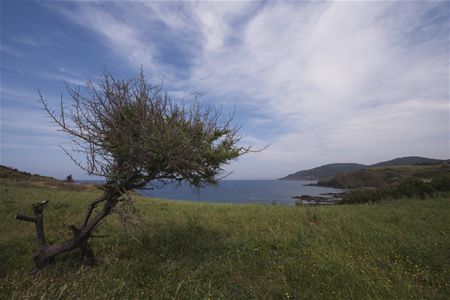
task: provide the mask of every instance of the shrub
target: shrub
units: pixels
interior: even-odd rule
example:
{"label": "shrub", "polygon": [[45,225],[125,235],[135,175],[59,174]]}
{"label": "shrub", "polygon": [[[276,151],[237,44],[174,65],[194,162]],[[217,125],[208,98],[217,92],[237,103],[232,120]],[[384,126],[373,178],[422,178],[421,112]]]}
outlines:
{"label": "shrub", "polygon": [[398,184],[376,189],[364,190],[354,190],[344,195],[341,203],[346,204],[350,204],[376,202],[390,198],[408,198],[419,197],[423,199],[432,196],[437,193],[450,191],[450,174],[441,174],[430,179],[424,179],[410,178]]}
{"label": "shrub", "polygon": [[71,183],[74,181],[72,175],[70,174],[66,177],[65,181]]}

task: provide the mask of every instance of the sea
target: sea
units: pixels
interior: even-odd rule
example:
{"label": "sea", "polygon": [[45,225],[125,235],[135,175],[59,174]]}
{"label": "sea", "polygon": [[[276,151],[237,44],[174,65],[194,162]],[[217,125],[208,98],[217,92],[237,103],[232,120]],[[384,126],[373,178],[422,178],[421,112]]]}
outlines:
{"label": "sea", "polygon": [[144,196],[151,197],[178,200],[213,203],[225,203],[242,204],[246,203],[291,205],[295,204],[294,196],[306,195],[313,196],[319,196],[330,193],[339,193],[343,190],[312,185],[315,181],[268,180],[221,180],[218,185],[214,186],[209,185],[199,189],[194,189],[187,185],[175,186],[177,185],[167,185],[161,188],[154,189],[138,190],[137,192]]}

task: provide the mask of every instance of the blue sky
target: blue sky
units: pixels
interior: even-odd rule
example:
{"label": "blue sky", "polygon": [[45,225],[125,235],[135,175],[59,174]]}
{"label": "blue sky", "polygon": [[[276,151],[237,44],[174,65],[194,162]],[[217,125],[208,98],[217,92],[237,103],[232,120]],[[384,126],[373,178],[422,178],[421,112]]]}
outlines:
{"label": "blue sky", "polygon": [[97,81],[104,67],[119,77],[131,77],[142,66],[148,78],[157,84],[163,79],[170,96],[179,101],[188,101],[194,93],[201,93],[204,104],[221,106],[224,111],[236,111],[236,122],[242,125],[243,143],[260,147],[272,145],[263,152],[249,155],[227,166],[231,178],[276,178],[299,170],[333,162],[373,163],[401,156],[416,155],[437,158],[449,158],[449,2],[135,2],[57,2],[1,1],[1,164],[37,173],[63,178],[71,173],[76,179],[87,178],[65,155],[58,145],[69,146],[66,138],[51,124],[39,105],[37,90],[41,91],[55,105],[64,91],[64,82],[83,86],[86,80]]}

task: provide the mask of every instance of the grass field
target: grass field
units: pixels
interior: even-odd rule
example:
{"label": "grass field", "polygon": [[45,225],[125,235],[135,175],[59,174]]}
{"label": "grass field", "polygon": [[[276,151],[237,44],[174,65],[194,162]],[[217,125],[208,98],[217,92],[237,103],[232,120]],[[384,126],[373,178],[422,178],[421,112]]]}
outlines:
{"label": "grass field", "polygon": [[0,299],[56,299],[60,298],[103,299],[141,298],[150,299],[306,299],[332,298],[351,299],[450,299],[450,194],[424,199],[401,199],[361,205],[346,205],[323,207],[293,207],[246,205],[206,204],[170,201],[133,197],[138,212],[125,223],[120,221],[124,217],[116,213],[100,226],[92,243],[99,265],[91,268],[81,266],[74,252],[58,257],[55,263],[35,276],[29,273],[32,267],[32,255],[35,248],[34,228],[31,224],[14,220],[15,213],[30,214],[31,204],[46,199],[51,201],[45,212],[46,231],[50,240],[62,239],[70,233],[63,229],[63,223],[80,222],[87,203],[100,192],[92,190],[74,191],[60,188],[16,187],[2,185],[0,191]]}

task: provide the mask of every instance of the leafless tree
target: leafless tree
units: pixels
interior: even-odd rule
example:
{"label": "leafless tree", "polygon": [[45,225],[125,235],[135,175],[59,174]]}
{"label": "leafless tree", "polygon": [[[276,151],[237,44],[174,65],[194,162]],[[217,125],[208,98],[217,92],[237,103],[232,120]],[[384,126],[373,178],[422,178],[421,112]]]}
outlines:
{"label": "leafless tree", "polygon": [[47,201],[33,205],[34,217],[16,215],[16,219],[35,223],[38,249],[34,257],[35,267],[39,270],[53,260],[59,254],[76,249],[80,249],[86,262],[93,262],[95,258],[88,244],[88,240],[104,218],[108,216],[127,190],[142,189],[153,183],[186,182],[195,187],[216,183],[224,164],[249,152],[251,148],[238,146],[239,139],[238,128],[232,126],[232,116],[224,117],[220,110],[202,107],[196,102],[190,106],[179,105],[172,101],[161,85],[151,85],[145,78],[142,70],[138,75],[129,80],[120,80],[105,72],[99,85],[89,81],[84,88],[74,88],[66,83],[66,89],[72,101],[68,107],[61,97],[59,109],[55,112],[39,91],[41,103],[52,121],[58,125],[59,129],[68,134],[73,142],[73,148],[69,150],[63,148],[69,157],[88,174],[104,177],[106,183],[101,186],[103,194],[89,204],[83,220],[79,225],[65,225],[74,233],[70,239],[57,243],[51,244],[46,241],[44,230],[43,211]]}

